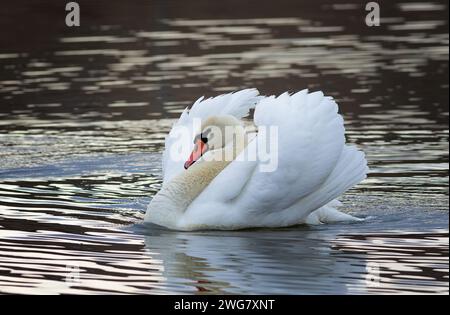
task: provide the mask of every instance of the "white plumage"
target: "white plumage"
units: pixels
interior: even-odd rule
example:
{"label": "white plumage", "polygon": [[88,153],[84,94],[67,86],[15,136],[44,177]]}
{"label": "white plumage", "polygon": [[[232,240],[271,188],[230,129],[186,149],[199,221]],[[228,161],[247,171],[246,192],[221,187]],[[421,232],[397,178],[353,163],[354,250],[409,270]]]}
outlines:
{"label": "white plumage", "polygon": [[[258,90],[254,89],[246,89],[234,93],[230,93],[211,98],[205,100],[202,96],[193,104],[190,110],[186,108],[179,119],[174,125],[170,133],[166,138],[165,146],[165,150],[163,154],[163,171],[164,175],[163,184],[167,183],[177,174],[184,170],[183,165],[185,161],[179,160],[171,160],[169,155],[170,149],[174,143],[178,138],[173,136],[178,128],[183,127],[182,131],[189,130],[188,136],[194,135],[193,124],[194,119],[198,118],[203,120],[211,116],[222,115],[231,115],[239,119],[248,116],[250,109],[254,107],[263,97],[259,96]],[[190,152],[193,146],[192,137],[184,139],[183,146],[186,150]]]}
{"label": "white plumage", "polygon": [[[345,131],[342,118],[338,113],[338,107],[335,101],[321,92],[309,93],[306,89],[292,95],[285,93],[279,96],[261,97],[256,89],[248,89],[205,100],[199,99],[190,110],[185,110],[167,138],[163,161],[164,178],[163,189],[154,198],[147,211],[145,220],[171,228],[183,230],[207,229],[235,229],[253,227],[280,227],[304,223],[317,224],[315,223],[357,219],[334,209],[337,203],[335,199],[365,178],[367,171],[367,163],[363,153],[354,147],[345,144]],[[169,153],[175,142],[181,139],[173,136],[180,127],[193,132],[182,141],[187,153],[193,148],[193,136],[201,130],[195,131],[193,125],[194,118],[206,119],[213,116],[220,117],[230,115],[238,119],[245,117],[254,106],[254,123],[260,131],[266,127],[274,126],[278,129],[277,146],[277,168],[271,172],[261,172],[261,160],[239,159],[252,151],[262,150],[257,142],[261,134],[253,138],[234,161],[224,164],[223,168],[203,183],[201,177],[208,178],[207,162],[197,161],[194,170],[184,169],[182,160],[174,161]],[[190,189],[194,185],[199,185],[198,191],[192,193]]]}

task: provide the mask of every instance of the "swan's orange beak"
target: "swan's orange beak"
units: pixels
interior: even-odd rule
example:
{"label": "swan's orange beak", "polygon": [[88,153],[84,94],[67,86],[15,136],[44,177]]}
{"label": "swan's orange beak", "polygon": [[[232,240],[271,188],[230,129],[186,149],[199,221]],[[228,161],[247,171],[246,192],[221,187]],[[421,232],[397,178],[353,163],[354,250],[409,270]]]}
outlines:
{"label": "swan's orange beak", "polygon": [[200,139],[198,139],[195,144],[194,149],[190,155],[188,160],[185,162],[184,167],[186,169],[187,169],[199,159],[207,150],[207,145]]}

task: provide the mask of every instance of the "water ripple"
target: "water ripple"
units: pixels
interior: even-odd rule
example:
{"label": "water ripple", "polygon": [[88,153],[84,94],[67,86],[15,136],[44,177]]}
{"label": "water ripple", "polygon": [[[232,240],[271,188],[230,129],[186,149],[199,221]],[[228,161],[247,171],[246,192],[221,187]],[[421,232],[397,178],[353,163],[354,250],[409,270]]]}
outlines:
{"label": "water ripple", "polygon": [[[225,9],[214,19],[197,9],[201,4],[150,4],[151,8],[127,2],[127,11],[137,18],[124,20],[119,2],[110,6],[109,20],[100,25],[98,21],[76,33],[46,25],[54,18],[43,18],[39,25],[23,25],[24,29],[36,28],[35,36],[15,34],[8,23],[15,20],[13,7],[0,12],[0,36],[5,44],[0,51],[0,293],[39,294],[165,294],[170,293],[219,294],[333,294],[356,293],[363,294],[448,293],[448,5],[447,1],[383,3],[381,27],[367,28],[360,13],[365,12],[362,4],[318,0],[305,5],[284,0],[278,6],[260,6],[240,11],[231,19]],[[141,223],[150,198],[161,188],[161,153],[165,136],[182,110],[202,94],[207,96],[253,86],[268,94],[303,88],[320,89],[336,98],[345,117],[348,142],[356,144],[366,152],[371,170],[368,179],[342,197],[347,212],[367,219],[363,223],[241,231],[180,233]],[[163,17],[148,19],[148,12],[165,12]],[[110,25],[115,11],[119,13],[117,25]],[[187,10],[194,15],[190,18],[181,18]]]}

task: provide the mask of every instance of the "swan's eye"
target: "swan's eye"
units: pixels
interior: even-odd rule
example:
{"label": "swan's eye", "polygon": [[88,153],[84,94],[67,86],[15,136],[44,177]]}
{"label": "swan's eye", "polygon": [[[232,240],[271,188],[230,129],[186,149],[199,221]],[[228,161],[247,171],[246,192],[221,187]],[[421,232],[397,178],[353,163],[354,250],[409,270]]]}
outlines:
{"label": "swan's eye", "polygon": [[208,137],[207,139],[203,134],[201,134],[197,135],[194,139],[194,144],[195,144],[199,141],[197,140],[201,140],[205,145],[208,141]]}
{"label": "swan's eye", "polygon": [[[208,142],[208,136],[211,132],[211,130],[209,129],[207,129],[195,137],[194,142],[195,143],[197,143],[198,140],[200,140],[205,144],[209,143]],[[212,134],[209,136],[212,137]]]}
{"label": "swan's eye", "polygon": [[205,129],[201,134],[200,133],[201,139],[205,144],[208,142],[208,137],[212,137],[211,129],[207,128],[209,129]]}

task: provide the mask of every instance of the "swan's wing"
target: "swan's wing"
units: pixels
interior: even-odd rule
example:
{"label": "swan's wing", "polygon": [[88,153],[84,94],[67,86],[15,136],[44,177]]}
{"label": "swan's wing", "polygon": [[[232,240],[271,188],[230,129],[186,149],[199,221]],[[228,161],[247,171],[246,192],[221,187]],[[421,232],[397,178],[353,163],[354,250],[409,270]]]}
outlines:
{"label": "swan's wing", "polygon": [[260,102],[255,112],[254,120],[258,130],[272,126],[278,127],[278,149],[274,153],[277,160],[277,168],[272,172],[263,172],[256,168],[244,192],[253,195],[258,194],[258,200],[262,205],[266,205],[275,211],[284,209],[318,189],[330,174],[335,166],[338,160],[345,142],[343,120],[341,116],[337,114],[338,109],[337,105],[331,98],[325,97],[322,92],[309,94],[305,90],[291,96],[286,93],[278,97],[269,97]]}
{"label": "swan's wing", "polygon": [[176,175],[184,170],[183,166],[191,151],[193,146],[194,135],[200,131],[195,129],[200,127],[198,119],[205,119],[211,116],[218,115],[232,115],[239,119],[243,118],[249,114],[249,110],[254,107],[261,98],[257,89],[246,89],[237,92],[225,94],[212,98],[205,99],[202,97],[197,100],[190,109],[185,109],[178,120],[173,126],[165,141],[165,149],[163,155],[163,183],[165,184]]}
{"label": "swan's wing", "polygon": [[[338,106],[332,98],[324,96],[322,92],[308,93],[307,89],[292,95],[284,94],[265,98],[256,106],[254,120],[258,128],[258,136],[252,141],[241,155],[250,156],[248,152],[254,150],[259,153],[257,161],[234,161],[216,177],[187,210],[194,212],[208,210],[202,209],[201,205],[219,203],[228,204],[229,211],[223,219],[253,220],[261,225],[282,224],[292,224],[294,220],[304,219],[311,212],[325,205],[365,178],[367,170],[366,161],[363,153],[345,144],[345,131],[342,117],[338,113]],[[263,172],[264,164],[262,153],[267,150],[261,145],[265,140],[261,138],[263,129],[270,129],[271,125],[278,130],[278,135],[271,135],[276,138],[277,147],[271,149],[277,165],[272,172]]]}

